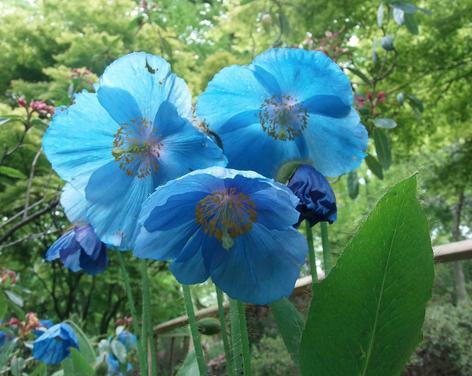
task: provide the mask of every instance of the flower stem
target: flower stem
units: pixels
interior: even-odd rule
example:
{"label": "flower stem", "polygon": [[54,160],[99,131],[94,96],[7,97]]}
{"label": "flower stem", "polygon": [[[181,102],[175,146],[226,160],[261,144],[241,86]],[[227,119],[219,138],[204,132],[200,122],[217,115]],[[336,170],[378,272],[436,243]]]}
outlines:
{"label": "flower stem", "polygon": [[184,301],[189,323],[191,333],[197,361],[199,370],[200,376],[207,376],[207,368],[204,356],[199,333],[197,326],[195,314],[191,294],[189,285],[183,285],[182,286],[183,289]]}
{"label": "flower stem", "polygon": [[[132,322],[133,330],[139,336],[139,331],[138,318],[135,304],[131,288],[128,274],[125,265],[124,259],[121,251],[117,251],[120,268],[127,296],[128,302],[129,307],[132,318]],[[146,359],[145,354],[142,347],[142,339],[141,337],[137,344],[137,349],[140,367],[143,372],[146,368]]]}
{"label": "flower stem", "polygon": [[226,367],[227,372],[228,376],[234,376],[233,360],[231,352],[227,330],[225,315],[224,305],[224,296],[222,291],[215,285],[218,307],[218,313],[220,322],[222,339],[225,353]]}
{"label": "flower stem", "polygon": [[317,272],[316,263],[316,259],[313,241],[313,236],[312,229],[309,222],[305,220],[306,232],[306,237],[308,248],[308,254],[310,269],[312,280],[312,284],[316,283],[318,279]]}
{"label": "flower stem", "polygon": [[141,263],[142,287],[143,301],[143,337],[145,340],[146,355],[148,366],[148,374],[152,376],[157,375],[157,362],[155,346],[155,342],[153,332],[152,318],[151,311],[151,297],[149,279],[147,264],[147,260],[142,260]]}
{"label": "flower stem", "polygon": [[329,244],[328,229],[328,225],[325,221],[320,223],[321,234],[323,253],[323,262],[324,266],[325,276],[327,276],[330,270],[332,265],[331,264],[330,249]]}
{"label": "flower stem", "polygon": [[242,346],[243,358],[244,374],[247,376],[251,376],[251,362],[249,341],[246,318],[246,312],[244,304],[238,300],[238,305],[239,319],[241,334]]}
{"label": "flower stem", "polygon": [[231,327],[232,347],[233,361],[234,367],[234,371],[236,375],[243,375],[243,349],[241,335],[241,329],[239,313],[238,301],[230,299],[230,313]]}

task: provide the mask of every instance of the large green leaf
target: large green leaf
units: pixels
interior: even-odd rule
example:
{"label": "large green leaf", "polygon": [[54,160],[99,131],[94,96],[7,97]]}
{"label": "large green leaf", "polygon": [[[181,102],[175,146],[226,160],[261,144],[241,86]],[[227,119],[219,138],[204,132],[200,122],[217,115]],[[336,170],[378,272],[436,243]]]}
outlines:
{"label": "large green leaf", "polygon": [[388,170],[391,164],[392,160],[390,142],[389,138],[387,134],[384,130],[379,128],[374,128],[373,133],[374,143],[377,157],[384,170]]}
{"label": "large green leaf", "polygon": [[279,332],[283,339],[285,345],[295,364],[299,364],[299,350],[301,338],[304,326],[304,322],[302,316],[291,302],[286,297],[270,304],[271,309],[278,327]]}
{"label": "large green leaf", "polygon": [[198,367],[198,365],[195,353],[192,349],[187,355],[182,365],[179,369],[176,375],[177,376],[198,376],[200,375]]}
{"label": "large green leaf", "polygon": [[420,340],[426,303],[431,296],[433,277],[433,255],[426,218],[416,197],[416,177],[411,177],[398,184],[383,197],[349,244],[326,279],[314,286],[313,298],[301,344],[300,358],[303,375],[330,376],[368,375],[375,376],[399,375]]}
{"label": "large green leaf", "polygon": [[62,363],[64,372],[64,376],[94,376],[95,374],[93,367],[89,363],[81,353],[75,348],[71,348],[71,353],[69,357],[65,359]]}

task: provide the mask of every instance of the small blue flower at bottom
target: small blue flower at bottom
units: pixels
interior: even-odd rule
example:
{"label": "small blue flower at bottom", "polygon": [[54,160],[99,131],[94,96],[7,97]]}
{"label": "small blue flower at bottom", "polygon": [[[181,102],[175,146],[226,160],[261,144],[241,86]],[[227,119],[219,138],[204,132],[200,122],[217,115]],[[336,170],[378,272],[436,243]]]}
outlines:
{"label": "small blue flower at bottom", "polygon": [[307,246],[302,235],[293,226],[300,216],[296,208],[299,200],[287,187],[251,171],[240,171],[214,167],[195,171],[161,186],[144,202],[139,221],[143,226],[137,240],[134,253],[137,257],[160,260],[171,260],[170,270],[182,284],[200,283],[211,277],[214,283],[232,298],[255,304],[266,304],[291,294],[307,252]]}
{"label": "small blue flower at bottom", "polygon": [[33,343],[33,358],[47,364],[53,365],[58,364],[63,360],[70,355],[70,348],[79,348],[77,336],[69,325],[64,323],[60,323],[55,325],[48,329],[38,338]]}
{"label": "small blue flower at bottom", "polygon": [[74,272],[83,271],[91,275],[96,275],[104,272],[108,264],[108,259],[106,245],[101,242],[90,225],[78,225],[61,236],[48,250],[45,256],[46,261],[52,261],[57,259],[61,260],[64,266]]}
{"label": "small blue flower at bottom", "polygon": [[337,211],[335,194],[326,178],[314,168],[309,165],[300,165],[295,171],[290,178],[287,185],[300,200],[297,209],[300,213],[299,220],[297,226],[305,219],[313,226],[318,223],[324,221],[332,223],[337,219]]}

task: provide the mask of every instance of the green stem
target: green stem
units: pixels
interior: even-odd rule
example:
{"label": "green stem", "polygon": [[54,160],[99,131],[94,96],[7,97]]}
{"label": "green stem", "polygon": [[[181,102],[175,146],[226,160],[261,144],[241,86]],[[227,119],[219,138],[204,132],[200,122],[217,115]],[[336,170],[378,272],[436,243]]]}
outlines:
{"label": "green stem", "polygon": [[305,219],[306,233],[306,237],[308,248],[308,255],[311,275],[312,277],[312,284],[316,283],[318,279],[316,264],[316,259],[313,241],[313,236],[312,229],[309,222]]}
{"label": "green stem", "polygon": [[[124,259],[121,251],[117,251],[120,268],[127,296],[128,302],[129,307],[132,318],[133,331],[134,331],[136,335],[139,335],[139,329],[138,318],[135,304],[131,288],[128,274],[125,265]],[[141,337],[137,344],[137,349],[140,367],[143,372],[146,368],[146,358],[142,348],[142,339]]]}
{"label": "green stem", "polygon": [[199,333],[197,326],[195,314],[191,294],[189,285],[182,285],[183,290],[184,300],[186,310],[194,347],[199,370],[200,376],[207,376],[207,368],[204,356]]}
{"label": "green stem", "polygon": [[251,376],[251,362],[249,341],[246,318],[246,313],[244,304],[238,300],[239,324],[240,322],[241,337],[243,357],[244,374],[247,376]]}
{"label": "green stem", "polygon": [[234,369],[232,356],[229,341],[227,330],[224,306],[224,296],[222,291],[215,285],[218,307],[218,313],[220,322],[221,330],[221,334],[223,342],[225,354],[226,363],[226,367],[228,376],[234,376]]}
{"label": "green stem", "polygon": [[142,285],[143,301],[143,332],[145,340],[146,346],[146,355],[148,366],[148,373],[153,376],[157,374],[157,362],[155,344],[155,339],[153,333],[153,328],[151,310],[151,297],[149,279],[147,264],[146,260],[142,260],[141,263]]}
{"label": "green stem", "polygon": [[239,312],[238,301],[230,299],[230,314],[231,328],[232,346],[232,350],[235,374],[238,376],[243,374],[243,351],[241,335],[241,329]]}
{"label": "green stem", "polygon": [[325,274],[325,276],[327,276],[330,270],[332,265],[331,262],[330,251],[328,233],[328,225],[325,221],[320,223],[321,234],[323,253],[323,259]]}

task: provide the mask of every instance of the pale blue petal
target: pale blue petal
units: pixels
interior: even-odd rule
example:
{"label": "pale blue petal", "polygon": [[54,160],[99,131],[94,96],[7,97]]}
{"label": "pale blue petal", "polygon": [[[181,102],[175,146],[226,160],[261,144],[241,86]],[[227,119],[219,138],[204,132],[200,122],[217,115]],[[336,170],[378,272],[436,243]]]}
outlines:
{"label": "pale blue petal", "polygon": [[358,114],[353,108],[347,117],[341,119],[337,119],[311,114],[309,120],[309,125],[304,135],[309,152],[309,157],[313,161],[313,165],[322,175],[330,177],[335,177],[349,172],[357,168],[362,163],[367,148],[368,136],[366,129],[360,122]]}
{"label": "pale blue petal", "polygon": [[117,123],[111,118],[107,112],[99,103],[95,94],[83,92],[75,96],[75,103],[68,108],[62,108],[57,111],[43,138],[43,146],[45,154],[58,174],[67,181],[82,175],[88,175],[114,158],[111,153],[113,145],[114,136],[119,127]]}
{"label": "pale blue petal", "polygon": [[83,223],[81,224],[87,223],[86,212],[87,208],[87,204],[84,193],[76,189],[68,182],[64,187],[61,195],[60,202],[68,219],[72,223],[76,224]]}
{"label": "pale blue petal", "polygon": [[297,223],[299,218],[299,213],[296,209],[296,205],[293,204],[299,200],[291,193],[278,189],[271,188],[256,192],[251,195],[251,199],[254,203],[256,207],[257,217],[257,222],[263,225],[270,230],[273,229],[283,230],[287,228],[287,224],[293,225]]}
{"label": "pale blue petal", "polygon": [[138,121],[144,117],[138,104],[132,94],[122,89],[113,87],[101,86],[97,92],[97,97],[100,103],[108,112],[111,117],[120,125],[130,124],[134,121]]}
{"label": "pale blue petal", "polygon": [[62,249],[67,249],[72,248],[78,246],[75,240],[75,235],[74,230],[70,230],[65,233],[57,240],[53,243],[46,253],[45,258],[46,261],[52,261],[56,259],[60,258],[60,253]]}
{"label": "pale blue petal", "polygon": [[347,105],[351,105],[353,98],[351,85],[348,78],[338,65],[334,62],[322,52],[318,51],[308,51],[303,49],[291,48],[274,48],[259,55],[254,59],[253,64],[262,68],[276,77],[282,93],[293,97],[297,99],[301,102],[315,95],[330,95],[337,96]]}
{"label": "pale blue petal", "polygon": [[[118,59],[108,66],[100,79],[100,88],[105,87],[117,88],[128,92],[135,100],[140,109],[141,114],[148,120],[153,120],[161,103],[166,100],[174,104],[181,116],[191,119],[191,96],[188,88],[184,81],[173,74],[170,65],[161,57],[141,52],[134,52]],[[116,107],[114,106],[106,106],[111,114]]]}

